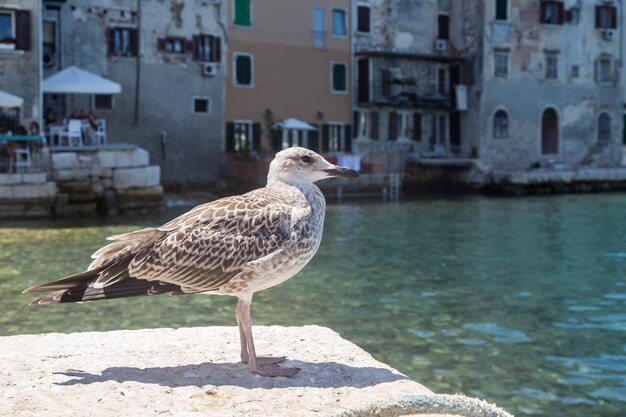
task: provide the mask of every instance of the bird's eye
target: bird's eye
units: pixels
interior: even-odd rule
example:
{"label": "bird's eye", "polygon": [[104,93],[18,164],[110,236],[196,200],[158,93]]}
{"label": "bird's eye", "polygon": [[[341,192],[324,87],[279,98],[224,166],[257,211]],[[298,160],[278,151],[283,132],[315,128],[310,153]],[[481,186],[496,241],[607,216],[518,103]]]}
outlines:
{"label": "bird's eye", "polygon": [[309,163],[311,161],[311,157],[307,155],[303,155],[305,156],[302,156],[301,160],[306,163]]}

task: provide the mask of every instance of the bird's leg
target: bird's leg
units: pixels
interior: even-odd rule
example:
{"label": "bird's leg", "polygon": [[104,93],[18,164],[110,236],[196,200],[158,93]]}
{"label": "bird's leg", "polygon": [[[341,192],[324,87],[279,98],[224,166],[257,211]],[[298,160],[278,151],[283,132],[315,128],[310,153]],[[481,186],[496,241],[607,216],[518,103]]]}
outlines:
{"label": "bird's leg", "polygon": [[[283,357],[257,357],[255,351],[252,333],[252,325],[250,309],[252,298],[252,294],[238,298],[236,314],[242,340],[242,363],[246,357],[250,372],[265,376],[293,376],[299,372],[300,368],[282,368],[276,365],[286,359]],[[244,349],[247,351],[244,356]]]}

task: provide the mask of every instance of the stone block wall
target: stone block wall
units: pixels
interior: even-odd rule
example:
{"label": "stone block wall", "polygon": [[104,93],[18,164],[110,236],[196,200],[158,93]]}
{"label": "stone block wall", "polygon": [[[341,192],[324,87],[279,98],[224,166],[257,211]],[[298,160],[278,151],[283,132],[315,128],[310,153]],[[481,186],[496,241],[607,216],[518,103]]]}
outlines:
{"label": "stone block wall", "polygon": [[133,210],[156,210],[161,207],[163,190],[160,184],[160,166],[149,165],[149,153],[145,150],[135,146],[122,149],[106,150],[89,150],[74,152],[52,152],[51,157],[51,173],[59,188],[59,194],[54,208],[55,214],[63,216],[72,215],[87,215],[96,213],[111,214]]}

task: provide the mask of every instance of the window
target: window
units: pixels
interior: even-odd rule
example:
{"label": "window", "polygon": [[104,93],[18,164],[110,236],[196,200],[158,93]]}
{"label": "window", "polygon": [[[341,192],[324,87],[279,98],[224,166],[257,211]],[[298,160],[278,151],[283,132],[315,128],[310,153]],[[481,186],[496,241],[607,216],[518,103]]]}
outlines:
{"label": "window", "polygon": [[95,110],[112,110],[113,108],[113,96],[109,94],[98,94],[94,95],[94,106]]}
{"label": "window", "polygon": [[314,8],[313,13],[313,32],[312,34],[313,48],[319,49],[323,49],[326,45],[325,22],[325,12],[323,8]]}
{"label": "window", "polygon": [[412,139],[416,141],[421,141],[422,137],[422,115],[423,114],[415,112],[417,113],[413,113],[413,132]]}
{"label": "window", "polygon": [[238,26],[246,26],[248,27],[252,25],[252,7],[251,0],[234,0],[234,24]]}
{"label": "window", "polygon": [[509,137],[509,126],[508,115],[506,111],[502,110],[498,110],[494,115],[493,124],[493,135],[494,139],[505,139]]}
{"label": "window", "polygon": [[605,56],[598,59],[596,63],[596,78],[598,82],[609,82],[613,81],[613,61],[609,56]]}
{"label": "window", "polygon": [[447,94],[447,73],[446,69],[440,67],[437,71],[437,91],[439,95],[444,96]]}
{"label": "window", "polygon": [[362,33],[371,33],[371,8],[367,5],[357,5],[357,32]]}
{"label": "window", "polygon": [[217,36],[200,34],[202,35],[194,35],[193,40],[194,48],[193,53],[196,60],[204,62],[221,62],[221,38]]}
{"label": "window", "polygon": [[234,56],[234,85],[242,87],[253,87],[253,57],[251,54],[235,53]]}
{"label": "window", "polygon": [[606,112],[602,112],[599,116],[598,123],[598,141],[611,141],[611,119],[610,115]]}
{"label": "window", "polygon": [[541,128],[541,150],[543,155],[555,155],[559,153],[558,149],[559,147],[558,139],[559,135],[558,122],[558,116],[556,111],[552,108],[548,108],[542,113]]}
{"label": "window", "polygon": [[14,10],[0,9],[0,50],[4,49],[23,50],[30,50],[31,39],[30,36],[30,11],[26,10]]}
{"label": "window", "polygon": [[328,123],[328,151],[332,152],[336,152],[344,150],[345,138],[345,129],[343,123]]}
{"label": "window", "polygon": [[549,1],[545,0],[540,2],[540,23],[549,24],[562,25],[564,20],[564,5],[563,1]]}
{"label": "window", "polygon": [[162,50],[168,53],[177,54],[182,54],[186,52],[186,41],[184,38],[176,37],[169,37],[164,39],[163,47]]}
{"label": "window", "polygon": [[55,65],[56,59],[56,23],[52,21],[45,21],[45,19],[42,23],[42,45],[43,49],[42,54],[42,62],[45,67],[51,67]]}
{"label": "window", "polygon": [[495,0],[496,6],[495,19],[498,20],[505,20],[505,22],[508,18],[508,12],[507,8],[508,4],[508,0]]}
{"label": "window", "polygon": [[398,113],[393,111],[388,113],[388,140],[397,140],[398,138]]}
{"label": "window", "polygon": [[331,62],[331,91],[334,93],[347,93],[347,64],[339,62]]}
{"label": "window", "polygon": [[617,11],[616,7],[612,6],[604,5],[599,5],[595,7],[595,27],[603,29],[617,29]]}
{"label": "window", "polygon": [[193,100],[193,113],[196,113],[209,114],[211,110],[210,103],[210,98],[208,97],[194,97]]}
{"label": "window", "polygon": [[137,38],[137,30],[133,28],[109,28],[109,55],[114,56],[137,56],[138,45]]}
{"label": "window", "polygon": [[343,9],[332,9],[332,35],[337,36],[347,36],[346,11]]}
{"label": "window", "polygon": [[446,14],[439,14],[438,19],[438,39],[449,39],[449,16]]}
{"label": "window", "polygon": [[494,76],[498,78],[508,78],[508,51],[503,51],[494,51]]}
{"label": "window", "polygon": [[226,123],[226,153],[248,153],[260,150],[260,136],[261,128],[260,123],[254,123],[251,121],[242,120],[244,121],[234,121]]}
{"label": "window", "polygon": [[545,75],[546,79],[558,79],[558,54],[554,53],[546,53],[545,60],[546,58],[546,70]]}
{"label": "window", "polygon": [[447,142],[447,119],[445,115],[439,115],[438,118],[438,133],[437,138],[439,144],[444,146]]}

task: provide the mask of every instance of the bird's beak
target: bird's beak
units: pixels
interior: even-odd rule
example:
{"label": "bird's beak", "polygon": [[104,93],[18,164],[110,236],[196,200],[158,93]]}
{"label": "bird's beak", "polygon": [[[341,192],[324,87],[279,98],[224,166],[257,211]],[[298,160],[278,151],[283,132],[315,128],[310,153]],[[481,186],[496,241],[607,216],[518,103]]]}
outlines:
{"label": "bird's beak", "polygon": [[361,177],[355,170],[345,167],[335,165],[334,167],[322,170],[329,176],[336,177],[342,177],[352,179],[357,179]]}

